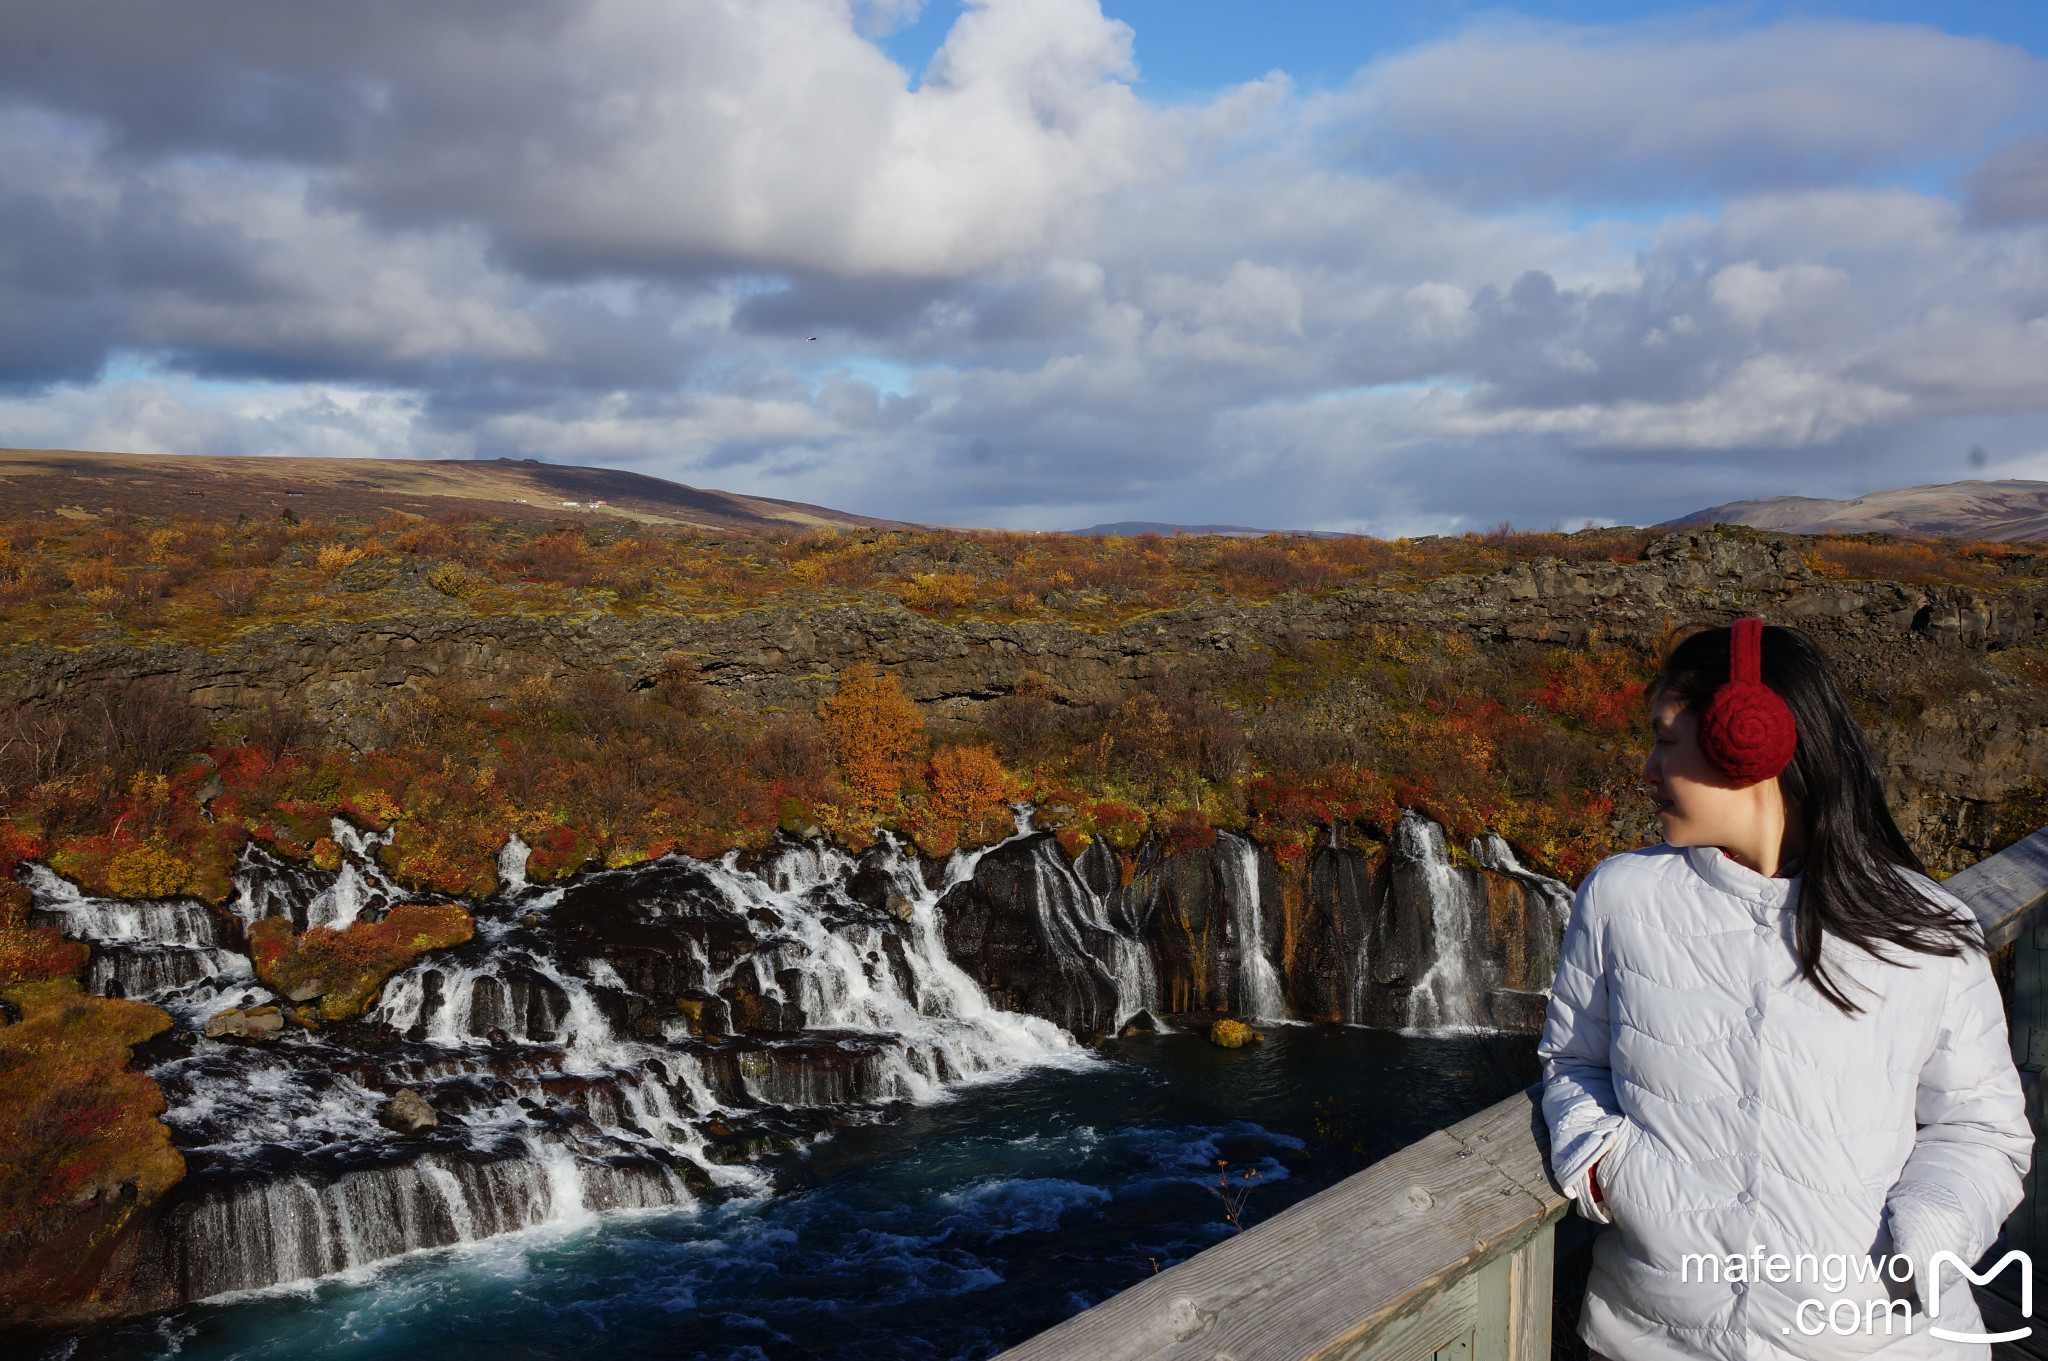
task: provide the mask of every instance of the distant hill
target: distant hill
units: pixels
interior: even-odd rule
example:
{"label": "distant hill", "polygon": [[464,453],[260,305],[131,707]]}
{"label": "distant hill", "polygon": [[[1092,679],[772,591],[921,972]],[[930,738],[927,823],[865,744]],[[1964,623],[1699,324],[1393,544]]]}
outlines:
{"label": "distant hill", "polygon": [[2048,540],[2048,482],[2014,479],[1993,481],[1975,480],[1874,492],[1848,500],[1787,496],[1735,502],[1712,507],[1660,524],[1658,528],[1677,529],[1725,523],[1797,533],[1857,533],[1880,532],[1923,537],[2025,542]]}
{"label": "distant hill", "polygon": [[1134,537],[1147,534],[1166,536],[1181,535],[1238,538],[1257,538],[1276,533],[1296,537],[1329,538],[1350,537],[1342,533],[1327,531],[1271,530],[1235,525],[1207,524],[1196,525],[1161,522],[1126,521],[1101,524],[1079,529],[1056,531],[1067,535],[1085,537]]}
{"label": "distant hill", "polygon": [[158,455],[17,449],[0,451],[0,500],[14,513],[93,515],[112,510],[156,517],[178,513],[215,518],[249,515],[269,519],[289,507],[299,514],[377,516],[392,510],[428,516],[458,510],[507,519],[557,518],[595,513],[675,526],[760,533],[812,528],[923,528],[909,523],[865,517],[803,503],[702,489],[626,471],[503,459],[484,461]]}

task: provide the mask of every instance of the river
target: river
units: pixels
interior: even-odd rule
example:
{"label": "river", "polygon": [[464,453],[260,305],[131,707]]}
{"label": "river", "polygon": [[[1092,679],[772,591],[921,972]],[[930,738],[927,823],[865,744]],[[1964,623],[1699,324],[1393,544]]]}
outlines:
{"label": "river", "polygon": [[962,1085],[877,1123],[840,1130],[783,1159],[776,1191],[710,1205],[607,1215],[414,1255],[315,1283],[193,1305],[151,1319],[41,1338],[13,1354],[50,1358],[343,1361],[422,1356],[447,1361],[582,1357],[703,1358],[725,1361],[986,1358],[1230,1234],[1215,1178],[1256,1171],[1243,1216],[1252,1225],[1378,1158],[1535,1080],[1533,1035],[1427,1037],[1347,1026],[1275,1025],[1264,1043],[1230,1052],[1186,1032],[1136,1037],[1016,1074]]}

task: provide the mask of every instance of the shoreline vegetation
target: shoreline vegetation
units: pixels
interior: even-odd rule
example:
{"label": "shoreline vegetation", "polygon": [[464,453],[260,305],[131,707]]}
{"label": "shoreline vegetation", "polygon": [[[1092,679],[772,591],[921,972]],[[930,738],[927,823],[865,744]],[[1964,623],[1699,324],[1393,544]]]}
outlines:
{"label": "shoreline vegetation", "polygon": [[[388,837],[381,863],[421,901],[339,931],[265,923],[248,935],[260,977],[292,995],[319,987],[300,1024],[352,1022],[388,976],[425,952],[470,938],[466,900],[497,892],[500,851],[514,834],[532,848],[524,872],[535,883],[680,852],[707,859],[764,848],[780,833],[827,836],[858,849],[884,828],[932,857],[1004,839],[1022,802],[1071,856],[1099,838],[1128,863],[1148,837],[1168,851],[1211,844],[1220,828],[1252,836],[1292,869],[1339,823],[1384,843],[1404,807],[1425,812],[1458,840],[1497,831],[1530,868],[1574,882],[1604,856],[1652,838],[1633,794],[1647,652],[1608,644],[1490,651],[1454,632],[1375,626],[1344,642],[1301,638],[1222,663],[1187,661],[1092,703],[1073,703],[1031,672],[973,725],[932,723],[887,670],[854,664],[815,709],[755,709],[701,680],[695,662],[678,654],[640,689],[609,673],[518,680],[494,694],[457,675],[396,687],[376,708],[320,715],[277,700],[210,718],[173,675],[91,683],[16,703],[0,719],[0,1101],[12,1156],[0,1196],[0,1258],[107,1238],[179,1177],[154,1082],[127,1069],[129,1051],[170,1024],[156,1008],[82,993],[87,948],[30,923],[21,866],[41,861],[98,897],[224,899],[245,845],[328,870],[340,865],[333,818]],[[224,646],[268,624],[390,615],[392,582],[409,582],[475,617],[720,616],[793,600],[907,609],[939,621],[1061,619],[1091,630],[1206,601],[1247,603],[1368,586],[1398,590],[1531,560],[1635,562],[1657,535],[1645,530],[1477,534],[1431,540],[1107,538],[964,532],[811,533],[778,539],[652,530],[626,521],[515,523],[470,517],[301,520],[289,512],[273,521],[152,520],[126,515],[0,521],[0,616],[12,641],[60,649]],[[1807,565],[1822,576],[1995,588],[2009,575],[2037,579],[2048,551],[2031,545],[1934,544],[1864,536],[1802,541]],[[1348,695],[1340,722],[1322,711]]]}

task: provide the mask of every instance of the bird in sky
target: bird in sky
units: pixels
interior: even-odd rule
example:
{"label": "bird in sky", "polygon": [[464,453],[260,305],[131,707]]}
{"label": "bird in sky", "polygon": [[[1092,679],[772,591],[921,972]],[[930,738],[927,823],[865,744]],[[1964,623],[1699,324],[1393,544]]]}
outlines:
{"label": "bird in sky", "polygon": [[807,338],[807,340],[812,342],[816,341],[819,337],[813,336]]}

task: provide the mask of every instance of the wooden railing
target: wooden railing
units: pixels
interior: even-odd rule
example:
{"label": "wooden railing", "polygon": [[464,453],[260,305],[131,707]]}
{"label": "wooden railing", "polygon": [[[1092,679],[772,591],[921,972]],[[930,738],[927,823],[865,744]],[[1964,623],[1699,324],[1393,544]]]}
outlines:
{"label": "wooden railing", "polygon": [[[1541,1361],[1550,1356],[1555,1228],[1570,1206],[1550,1177],[1539,1087],[1534,1087],[1429,1136],[1340,1183],[1001,1354],[1003,1361]],[[1993,948],[2018,941],[2011,1023],[2015,1057],[2027,1075],[2028,1116],[2042,1128],[2038,1074],[2048,1059],[2048,928],[2028,919],[2048,898],[2048,828],[1946,881],[1944,887],[1972,905]],[[2043,1260],[2037,1174],[2028,1176],[2026,1201],[2006,1226],[2008,1242]]]}

